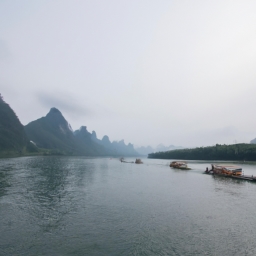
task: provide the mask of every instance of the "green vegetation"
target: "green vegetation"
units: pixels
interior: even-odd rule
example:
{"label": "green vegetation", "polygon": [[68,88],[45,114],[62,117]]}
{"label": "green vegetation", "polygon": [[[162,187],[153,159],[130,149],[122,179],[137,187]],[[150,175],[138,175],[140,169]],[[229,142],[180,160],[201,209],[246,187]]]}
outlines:
{"label": "green vegetation", "polygon": [[29,141],[25,133],[23,125],[20,122],[14,111],[10,107],[3,99],[0,94],[0,157],[13,156],[18,156],[36,152],[37,148],[32,144]]}
{"label": "green vegetation", "polygon": [[216,146],[202,147],[195,148],[191,149],[184,149],[153,153],[148,155],[148,158],[165,159],[174,159],[195,160],[223,160],[252,161],[256,161],[256,144],[242,144],[226,145],[222,145],[216,144]]}
{"label": "green vegetation", "polygon": [[28,142],[28,140],[23,127],[18,118],[14,112],[7,103],[6,104],[0,94],[0,153],[5,154],[21,154],[26,150],[26,146]]}
{"label": "green vegetation", "polygon": [[13,110],[11,109],[9,105],[2,100],[0,100],[0,151],[6,150],[13,151],[22,151],[26,144],[27,140],[23,127]]}

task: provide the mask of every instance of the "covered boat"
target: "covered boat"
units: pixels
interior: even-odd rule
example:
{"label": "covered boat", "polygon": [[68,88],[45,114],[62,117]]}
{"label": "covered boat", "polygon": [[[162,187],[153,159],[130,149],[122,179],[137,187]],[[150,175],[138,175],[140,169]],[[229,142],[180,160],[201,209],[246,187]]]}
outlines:
{"label": "covered boat", "polygon": [[221,174],[230,175],[241,176],[242,174],[242,168],[238,166],[234,165],[228,165],[222,164],[216,165],[212,164],[212,169],[208,172],[212,172],[214,174]]}
{"label": "covered boat", "polygon": [[186,170],[190,170],[191,169],[187,167],[187,163],[182,161],[174,161],[170,163],[170,167],[180,169]]}
{"label": "covered boat", "polygon": [[142,163],[141,159],[136,159],[135,162],[137,164],[142,164],[143,162]]}

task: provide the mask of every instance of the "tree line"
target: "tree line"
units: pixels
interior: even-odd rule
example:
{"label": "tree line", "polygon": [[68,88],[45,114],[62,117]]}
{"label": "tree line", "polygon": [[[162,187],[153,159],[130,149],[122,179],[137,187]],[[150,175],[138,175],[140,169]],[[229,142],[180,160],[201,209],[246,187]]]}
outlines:
{"label": "tree line", "polygon": [[242,144],[224,145],[216,144],[215,146],[201,147],[194,148],[190,149],[189,148],[185,149],[174,150],[163,152],[158,152],[149,154],[147,158],[164,159],[173,159],[196,160],[223,160],[246,161],[256,161],[256,144],[247,144]]}

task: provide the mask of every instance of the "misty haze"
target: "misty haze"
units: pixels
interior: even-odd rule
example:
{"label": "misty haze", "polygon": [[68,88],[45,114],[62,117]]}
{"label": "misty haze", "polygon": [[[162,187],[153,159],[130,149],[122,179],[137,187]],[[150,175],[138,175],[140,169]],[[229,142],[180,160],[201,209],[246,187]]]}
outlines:
{"label": "misty haze", "polygon": [[256,2],[251,0],[246,1],[230,0],[203,1],[147,0],[79,0],[75,1],[61,0],[15,1],[1,0],[0,5],[0,234],[0,255],[225,255],[255,255],[255,207],[253,201],[256,190],[256,122],[254,118],[256,86]]}

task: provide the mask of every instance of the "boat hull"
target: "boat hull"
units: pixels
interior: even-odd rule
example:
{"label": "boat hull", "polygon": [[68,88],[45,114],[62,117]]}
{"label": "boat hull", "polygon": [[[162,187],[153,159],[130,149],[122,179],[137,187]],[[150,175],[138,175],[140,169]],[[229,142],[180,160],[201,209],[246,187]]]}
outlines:
{"label": "boat hull", "polygon": [[174,169],[187,170],[191,170],[191,168],[185,167],[176,167],[170,166]]}
{"label": "boat hull", "polygon": [[204,172],[204,174],[206,174],[214,176],[224,177],[236,179],[241,180],[251,181],[256,182],[256,177],[252,176],[244,175],[237,176],[239,175],[231,175],[220,173]]}

